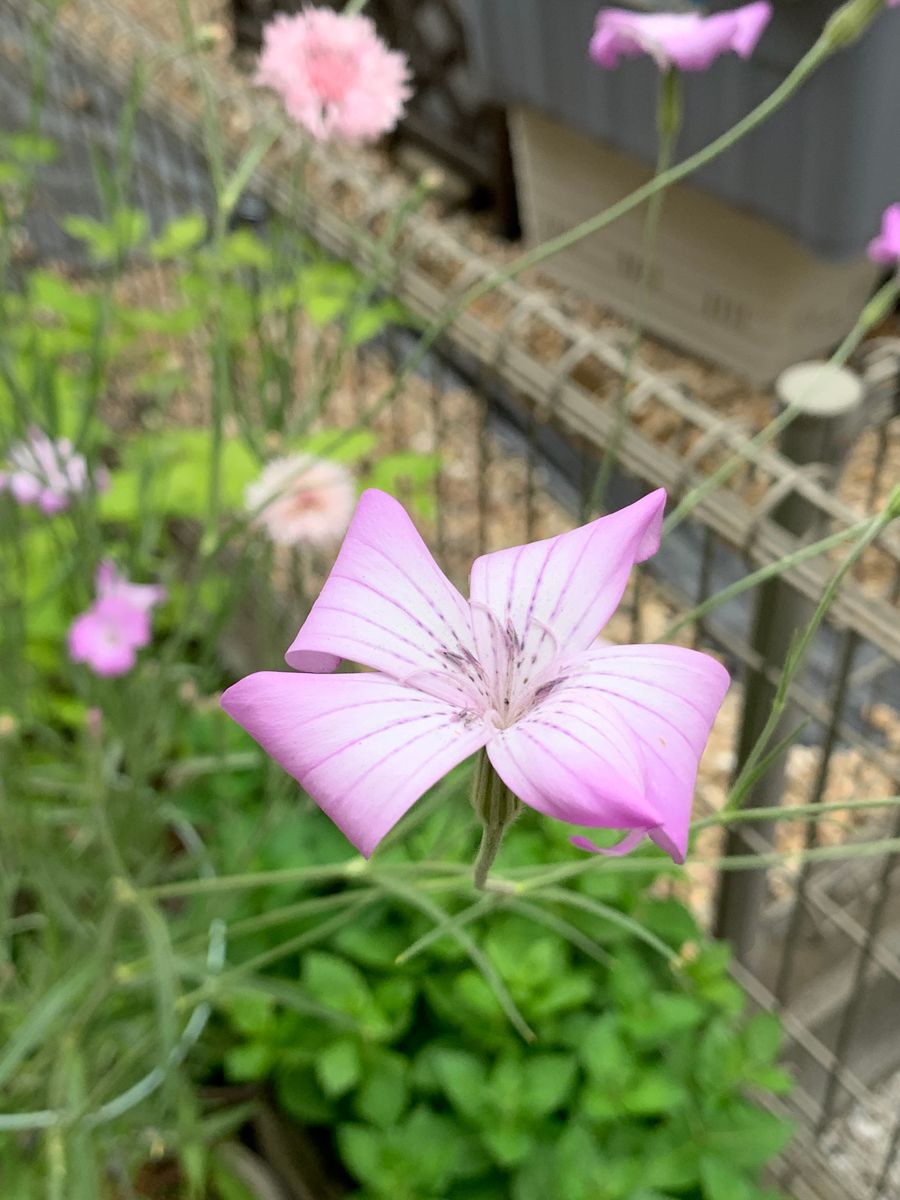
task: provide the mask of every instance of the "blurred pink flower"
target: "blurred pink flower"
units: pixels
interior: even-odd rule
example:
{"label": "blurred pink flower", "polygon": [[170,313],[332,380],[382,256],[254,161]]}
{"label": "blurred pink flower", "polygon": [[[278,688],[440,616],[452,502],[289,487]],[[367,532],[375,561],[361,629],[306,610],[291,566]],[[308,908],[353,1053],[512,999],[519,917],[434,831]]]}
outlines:
{"label": "blurred pink flower", "polygon": [[106,558],[99,565],[96,576],[97,598],[92,606],[76,618],[69,630],[69,653],[73,661],[86,663],[97,675],[108,677],[121,676],[135,665],[137,650],[148,644],[151,636],[150,614],[153,606],[165,599],[166,591],[162,586],[135,584],[120,574],[112,561]]}
{"label": "blurred pink flower", "polygon": [[[45,515],[52,515],[68,508],[73,498],[87,490],[88,484],[87,464],[83,456],[75,451],[69,438],[53,441],[39,428],[31,427],[27,439],[13,444],[6,455],[10,470],[0,472],[0,490],[7,490],[20,505],[36,505]],[[95,472],[95,486],[101,489],[107,486],[108,480],[105,470]]]}
{"label": "blurred pink flower", "polygon": [[110,596],[97,600],[88,610],[77,617],[70,628],[68,642],[70,656],[74,662],[85,663],[99,676],[114,677],[127,673],[135,664],[137,650],[148,644],[150,637],[150,620],[148,611],[136,608],[120,597]]}
{"label": "blurred pink flower", "polygon": [[104,559],[99,565],[96,576],[96,588],[98,600],[113,597],[124,601],[132,607],[147,612],[166,598],[166,589],[160,585],[138,584],[133,583],[119,573],[111,559]]}
{"label": "blurred pink flower", "polygon": [[[880,234],[869,242],[867,253],[869,258],[874,262],[887,265],[900,265],[900,203],[895,203],[888,207],[883,214]],[[894,1],[900,4],[900,0]]]}
{"label": "blurred pink flower", "polygon": [[257,479],[245,489],[245,504],[257,524],[265,528],[271,540],[278,545],[289,546],[304,544],[324,546],[335,544],[346,531],[356,500],[356,488],[349,470],[337,463],[303,454],[271,460]]}
{"label": "blurred pink flower", "polygon": [[408,62],[402,53],[390,50],[378,35],[371,19],[362,15],[344,15],[327,9],[307,8],[295,15],[277,15],[264,29],[256,82],[273,89],[281,98],[287,113],[318,141],[336,138],[355,143],[371,141],[394,128],[411,93]]}
{"label": "blurred pink flower", "polygon": [[596,18],[595,31],[590,44],[590,55],[601,67],[616,67],[621,59],[646,53],[653,57],[661,71],[673,67],[687,71],[705,70],[721,54],[732,50],[744,59],[750,56],[772,15],[772,6],[765,0],[759,0],[739,8],[703,15],[699,12],[639,13],[625,9],[612,8],[602,9]]}
{"label": "blurred pink flower", "polygon": [[[622,597],[632,566],[658,549],[666,493],[657,490],[631,506],[555,538],[482,556],[473,563],[468,603],[443,575],[401,505],[383,492],[368,490],[362,496],[329,578],[285,657],[299,673],[261,672],[246,677],[223,693],[222,705],[310,794],[360,851],[367,856],[417,799],[450,769],[483,747],[500,778],[524,803],[548,816],[588,827],[629,831],[615,851],[622,854],[647,834],[677,861],[684,859],[697,765],[729,681],[725,668],[705,654],[674,645],[601,646],[595,641]],[[344,658],[367,665],[371,672],[332,674]]]}

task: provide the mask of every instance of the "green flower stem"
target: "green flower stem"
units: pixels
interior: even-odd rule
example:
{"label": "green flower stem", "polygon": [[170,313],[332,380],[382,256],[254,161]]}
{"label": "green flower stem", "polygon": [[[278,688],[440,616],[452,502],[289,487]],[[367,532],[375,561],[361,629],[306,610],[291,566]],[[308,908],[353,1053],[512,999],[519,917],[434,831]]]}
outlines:
{"label": "green flower stem", "polygon": [[710,612],[757,585],[782,574],[785,570],[806,561],[820,556],[865,532],[872,520],[865,519],[845,529],[802,547],[796,551],[745,576],[711,596],[672,623],[656,641],[669,642],[680,630],[705,616]]}
{"label": "green flower stem", "polygon": [[731,128],[696,152],[657,176],[602,212],[517,257],[503,268],[466,289],[425,328],[418,343],[369,414],[372,418],[391,402],[422,363],[435,342],[467,308],[498,287],[616,221],[661,191],[691,175],[716,158],[778,111],[806,82],[827,59],[861,35],[885,6],[885,0],[848,0],[828,21],[819,38],[771,94]]}
{"label": "green flower stem", "polygon": [[472,803],[476,813],[482,823],[482,838],[474,868],[474,884],[477,889],[485,890],[488,874],[498,854],[506,829],[519,813],[522,806],[493,768],[485,750],[481,750],[478,757],[473,785]]}
{"label": "green flower stem", "polygon": [[894,491],[883,511],[869,521],[858,540],[833,576],[806,627],[789,652],[768,719],[733,786],[725,806],[726,811],[738,808],[758,776],[756,769],[786,707],[789,689],[804,660],[810,645],[844,578],[884,528],[900,515],[900,485]]}
{"label": "green flower stem", "polygon": [[[665,192],[661,190],[653,192],[648,204],[642,235],[642,253],[636,310],[624,364],[619,380],[614,401],[615,420],[611,436],[582,515],[586,518],[601,507],[619,456],[628,421],[628,399],[633,371],[646,325],[649,287]],[[663,175],[671,164],[683,118],[683,84],[679,71],[671,67],[661,75],[657,101],[658,150],[654,179]]]}
{"label": "green flower stem", "polygon": [[876,799],[822,803],[793,806],[779,806],[764,808],[752,808],[718,812],[692,822],[690,831],[694,832],[705,828],[759,820],[771,820],[792,821],[808,817],[816,819],[829,813],[841,813],[849,811],[863,811],[895,808],[900,807],[900,795]]}
{"label": "green flower stem", "polygon": [[[752,452],[769,444],[804,411],[807,397],[803,398],[789,405],[773,420],[699,485],[689,491],[665,520],[663,526],[663,538],[670,533],[712,492],[725,482],[752,457]],[[900,294],[900,277],[894,276],[885,283],[864,307],[854,326],[828,360],[829,365],[843,366],[869,331],[881,322],[892,310]]]}

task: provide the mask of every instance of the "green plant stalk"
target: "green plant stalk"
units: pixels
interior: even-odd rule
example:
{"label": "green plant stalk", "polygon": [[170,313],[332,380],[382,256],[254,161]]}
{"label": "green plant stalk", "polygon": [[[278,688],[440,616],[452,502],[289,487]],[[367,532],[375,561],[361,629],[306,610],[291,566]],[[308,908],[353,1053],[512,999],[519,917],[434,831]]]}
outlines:
{"label": "green plant stalk", "polygon": [[[747,445],[728,459],[700,484],[688,491],[663,523],[663,537],[667,536],[712,492],[725,482],[748,461],[753,461],[753,452],[768,445],[805,410],[807,396],[785,407],[783,411],[750,440]],[[884,283],[863,309],[854,326],[828,360],[829,365],[840,366],[845,364],[870,330],[882,321],[892,310],[900,294],[900,278],[894,276]]]}
{"label": "green plant stalk", "polygon": [[[635,364],[646,326],[650,284],[665,193],[661,190],[653,193],[649,200],[642,233],[642,258],[635,318],[632,324],[628,346],[614,401],[615,419],[612,433],[582,515],[585,520],[603,505],[605,495],[617,464],[628,420],[628,396]],[[682,77],[677,69],[669,68],[660,75],[657,103],[658,150],[654,178],[663,175],[671,164],[683,120]]]}
{"label": "green plant stalk", "polygon": [[732,788],[725,806],[726,810],[739,807],[755,780],[754,771],[779,722],[787,704],[789,688],[805,659],[806,654],[819,627],[833,601],[844,578],[884,528],[900,515],[900,486],[897,487],[882,512],[872,519],[827,586],[809,622],[789,653],[767,721],[739,774]]}
{"label": "green plant stalk", "polygon": [[484,890],[490,870],[497,856],[506,830],[521,810],[521,804],[495,771],[485,750],[481,750],[478,755],[473,783],[472,802],[475,812],[482,824],[482,837],[474,868],[474,884],[477,889]]}
{"label": "green plant stalk", "polygon": [[754,821],[780,821],[791,822],[808,818],[815,820],[830,813],[838,813],[887,809],[900,807],[900,795],[878,799],[820,803],[785,807],[749,808],[718,812],[692,822],[690,829],[695,832],[705,828]]}
{"label": "green plant stalk", "polygon": [[871,523],[871,519],[866,519],[852,525],[845,529],[802,547],[774,563],[769,564],[745,576],[711,596],[675,621],[656,640],[660,642],[667,642],[685,627],[701,619],[710,612],[756,586],[799,564],[822,555],[863,533]]}

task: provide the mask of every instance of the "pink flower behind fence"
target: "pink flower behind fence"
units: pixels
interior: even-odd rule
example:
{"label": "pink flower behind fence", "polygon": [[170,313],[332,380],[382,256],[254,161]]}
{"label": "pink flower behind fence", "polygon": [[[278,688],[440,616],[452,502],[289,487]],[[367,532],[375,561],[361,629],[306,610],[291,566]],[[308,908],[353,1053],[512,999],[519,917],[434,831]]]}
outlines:
{"label": "pink flower behind fence", "polygon": [[[89,480],[86,459],[76,452],[70,440],[65,438],[54,441],[41,429],[32,426],[26,439],[13,444],[7,454],[8,470],[0,472],[0,490],[7,490],[20,505],[35,505],[46,515],[53,515],[68,508],[74,498],[87,490]],[[105,488],[107,481],[106,472],[101,470],[95,474],[95,485]]]}
{"label": "pink flower behind fence", "polygon": [[880,234],[871,240],[868,246],[868,256],[872,261],[886,265],[900,265],[900,203],[895,203],[887,208],[883,214]]}
{"label": "pink flower behind fence", "polygon": [[763,0],[732,10],[717,12],[707,16],[695,12],[659,13],[639,13],[624,9],[609,8],[599,11],[590,47],[591,58],[602,67],[616,67],[622,58],[647,54],[652,56],[661,70],[672,68],[688,71],[706,70],[721,54],[733,51],[744,59],[750,56],[772,15],[772,6]]}
{"label": "pink flower behind fence", "polygon": [[[450,769],[483,747],[499,777],[522,802],[551,817],[589,827],[629,831],[620,852],[647,834],[679,862],[685,855],[691,803],[698,762],[729,681],[723,666],[705,654],[673,645],[608,646],[595,641],[622,597],[633,564],[649,557],[658,548],[665,495],[661,490],[618,512],[556,538],[483,556],[473,564],[468,603],[443,575],[402,507],[388,495],[371,489],[362,496],[331,574],[285,658],[300,673],[262,672],[247,677],[223,693],[222,705],[312,796],[361,852],[368,855],[418,798]],[[331,674],[344,658],[373,668],[369,673]]]}
{"label": "pink flower behind fence", "polygon": [[340,464],[302,454],[272,460],[265,466],[258,479],[245,489],[245,503],[255,522],[263,528],[274,543],[283,546],[307,545],[322,546],[334,545],[346,532],[356,501],[356,486],[350,472]]}
{"label": "pink flower behind fence", "polygon": [[291,16],[277,15],[265,28],[256,81],[273,89],[280,96],[287,114],[319,142],[336,138],[353,143],[372,141],[395,128],[410,94],[409,69],[405,56],[388,48],[377,34],[373,22],[364,15],[343,15],[327,9],[309,8]]}

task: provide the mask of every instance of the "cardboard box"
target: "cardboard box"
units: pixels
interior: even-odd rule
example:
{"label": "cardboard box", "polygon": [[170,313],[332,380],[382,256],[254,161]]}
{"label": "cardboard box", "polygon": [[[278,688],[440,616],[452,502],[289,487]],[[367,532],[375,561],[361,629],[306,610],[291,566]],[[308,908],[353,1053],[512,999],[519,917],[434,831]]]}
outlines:
{"label": "cardboard box", "polygon": [[[862,256],[841,264],[821,259],[798,241],[773,226],[685,183],[667,190],[651,270],[644,321],[647,331],[728,369],[756,385],[770,383],[782,369],[799,360],[828,354],[851,328],[877,281],[880,269]],[[649,179],[652,172],[629,155],[584,136],[522,106],[510,112],[513,153],[524,231],[530,244],[550,239],[617,201]],[[646,205],[542,264],[542,270],[611,310],[631,319],[637,314]]]}

